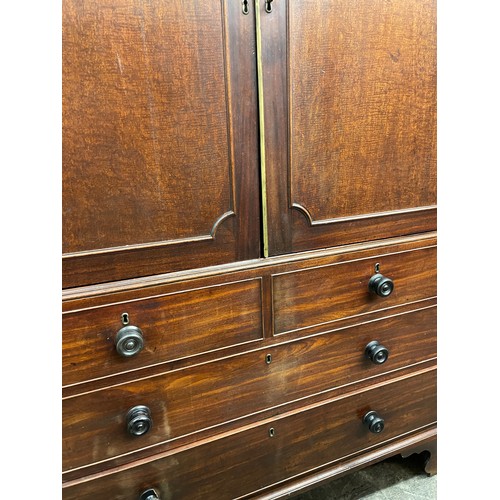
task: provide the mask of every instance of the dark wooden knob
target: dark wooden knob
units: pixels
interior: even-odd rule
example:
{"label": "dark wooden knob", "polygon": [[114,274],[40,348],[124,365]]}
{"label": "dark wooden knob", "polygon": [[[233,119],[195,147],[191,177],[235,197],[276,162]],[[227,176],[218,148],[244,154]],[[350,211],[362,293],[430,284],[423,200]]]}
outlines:
{"label": "dark wooden knob", "polygon": [[136,436],[140,436],[145,434],[149,431],[152,426],[152,421],[150,409],[146,406],[139,405],[132,408],[128,411],[126,418],[127,430],[130,435]]}
{"label": "dark wooden knob", "polygon": [[142,333],[141,329],[136,326],[128,325],[120,329],[115,336],[115,346],[117,351],[121,356],[128,357],[136,355],[143,349],[144,345],[143,333]]}
{"label": "dark wooden knob", "polygon": [[367,412],[363,418],[363,423],[367,426],[369,431],[373,433],[377,434],[382,432],[384,428],[384,420],[380,417],[376,411]]}
{"label": "dark wooden knob", "polygon": [[368,285],[369,290],[373,293],[377,294],[378,296],[385,297],[389,296],[392,292],[394,288],[394,284],[392,280],[386,277],[379,273],[375,273],[370,279]]}
{"label": "dark wooden knob", "polygon": [[158,492],[154,488],[150,488],[143,492],[139,498],[139,500],[161,500]]}
{"label": "dark wooden knob", "polygon": [[365,356],[371,361],[375,364],[382,364],[386,362],[388,358],[389,354],[389,350],[378,342],[379,341],[374,340],[367,344],[365,351]]}

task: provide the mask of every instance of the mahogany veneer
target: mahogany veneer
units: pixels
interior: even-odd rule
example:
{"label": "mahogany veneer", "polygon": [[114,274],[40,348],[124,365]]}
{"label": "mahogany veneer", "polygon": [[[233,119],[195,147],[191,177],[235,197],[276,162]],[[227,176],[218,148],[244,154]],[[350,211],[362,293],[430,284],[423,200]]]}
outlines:
{"label": "mahogany veneer", "polygon": [[[126,0],[63,0],[63,292],[62,349],[63,370],[63,499],[147,500],[187,499],[283,498],[392,455],[431,451],[427,472],[436,473],[436,0],[254,0],[152,1]],[[383,290],[368,287],[373,280],[386,283]]]}
{"label": "mahogany veneer", "polygon": [[[436,307],[426,308],[312,337],[188,367],[129,383],[116,385],[63,400],[63,461],[67,470],[132,452],[138,447],[149,447],[187,435],[194,441],[196,431],[212,428],[212,432],[219,432],[222,425],[231,426],[233,421],[270,408],[277,409],[288,402],[334,391],[337,387],[425,361],[436,357],[436,339],[435,335]],[[127,435],[125,417],[128,409],[140,404],[148,406],[151,410],[154,424],[152,430],[142,437]],[[381,365],[372,364],[364,355],[366,344],[375,339],[390,350],[389,360]]]}
{"label": "mahogany veneer", "polygon": [[[103,498],[134,499],[147,487],[155,486],[172,497],[193,499],[211,498],[230,499],[248,495],[273,486],[290,477],[327,466],[344,457],[370,449],[403,435],[412,430],[421,429],[436,422],[435,399],[436,370],[427,370],[361,391],[355,391],[351,394],[275,418],[236,432],[223,434],[217,438],[145,461],[137,466],[121,468],[81,481],[75,481],[65,486],[65,499]],[[365,413],[374,409],[384,416],[386,427],[383,434],[371,434],[361,422]]]}

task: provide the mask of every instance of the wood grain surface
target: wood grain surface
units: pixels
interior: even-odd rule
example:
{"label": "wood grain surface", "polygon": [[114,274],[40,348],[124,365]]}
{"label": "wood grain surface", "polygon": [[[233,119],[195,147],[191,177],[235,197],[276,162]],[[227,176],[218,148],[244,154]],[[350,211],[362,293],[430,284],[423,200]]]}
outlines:
{"label": "wood grain surface", "polygon": [[[267,487],[291,477],[329,464],[349,454],[373,447],[401,435],[433,423],[436,419],[435,394],[436,370],[428,371],[353,393],[347,397],[306,408],[302,411],[267,420],[258,425],[219,437],[176,452],[173,451],[143,463],[66,484],[63,493],[63,499],[136,499],[141,492],[150,487],[156,487],[164,498],[200,499],[205,498],[233,499]],[[385,430],[379,434],[371,434],[362,423],[363,414],[374,409],[385,419]]]}
{"label": "wood grain surface", "polygon": [[435,1],[337,0],[299,2],[289,2],[290,170],[291,202],[307,209],[314,223],[336,218],[436,205],[436,134],[435,130],[436,110]]}
{"label": "wood grain surface", "polygon": [[262,18],[266,147],[267,192],[270,254],[274,255],[436,229],[436,26],[434,1],[332,0],[321,2],[307,0],[302,2],[280,2],[273,6],[273,14]]}
{"label": "wood grain surface", "polygon": [[[338,264],[273,275],[273,294],[274,334],[280,334],[317,325],[325,325],[341,318],[365,314],[369,312],[435,296],[437,292],[437,257],[436,246],[412,251],[391,254],[372,258],[355,260]],[[369,279],[375,272],[375,264],[379,264],[380,273],[394,281],[394,291],[387,297],[381,297],[369,291],[368,286]]]}
{"label": "wood grain surface", "polygon": [[[284,498],[318,481],[399,452],[430,450],[433,454],[427,470],[435,472],[436,400],[436,0],[277,0],[266,13],[264,0],[249,2],[246,16],[241,1],[64,0],[62,5],[63,65],[63,498],[67,500],[103,499],[136,500],[146,488],[156,487],[162,499]],[[123,313],[144,332],[145,348],[129,360],[118,355],[113,343]],[[135,405],[149,406],[154,423],[144,436],[130,436],[126,429],[126,412]],[[378,262],[382,274],[394,280],[395,290],[387,299],[368,294],[368,282]],[[365,346],[376,339],[390,351],[388,361],[377,366],[365,357]],[[371,434],[362,423],[363,414],[375,409],[386,422],[382,434]],[[270,259],[261,244],[268,237]]]}
{"label": "wood grain surface", "polygon": [[252,17],[242,18],[239,6],[221,1],[198,3],[124,0],[82,1],[64,0],[63,5],[63,216],[64,287],[119,279],[255,257],[259,254],[258,164],[255,77],[255,35]]}
{"label": "wood grain surface", "polygon": [[421,431],[404,436],[396,440],[392,440],[382,446],[367,450],[361,455],[354,454],[336,462],[327,467],[316,470],[307,475],[303,475],[269,489],[253,498],[261,500],[275,500],[279,498],[288,498],[318,487],[330,481],[350,474],[363,468],[399,454],[408,452],[413,454],[412,450],[419,450],[415,452],[432,450],[436,445],[437,426],[430,426]]}
{"label": "wood grain surface", "polygon": [[[384,272],[386,259],[407,255],[403,260],[436,245],[435,233],[392,239],[319,251],[234,264],[67,290],[63,295],[63,373],[64,395],[68,396],[144,377],[256,348],[246,342],[258,340],[263,345],[270,345],[367,321],[374,315],[380,317],[421,307],[427,302],[433,303],[434,297],[422,297],[418,294],[434,289],[435,283],[424,284],[420,279],[431,276],[425,271],[433,262],[423,263],[414,285],[404,284],[405,293],[401,294],[403,283],[396,284],[398,300],[366,297],[366,283],[346,278],[347,286],[325,280],[338,295],[335,299],[323,283],[306,278],[324,270],[333,270],[373,261],[381,263]],[[114,336],[121,326],[122,312],[127,312],[132,323],[142,328],[145,336],[145,349],[134,358],[123,359],[114,351]],[[283,312],[292,300],[301,310],[290,310],[291,329],[284,335],[273,335],[273,315],[286,323],[287,317]],[[272,276],[276,279],[284,278],[286,286],[277,295],[281,303],[273,304]],[[308,293],[315,304],[301,302],[302,293]],[[307,322],[298,328],[291,323],[302,318]],[[341,298],[349,297],[356,302],[353,308]],[[257,291],[259,281],[262,286],[260,298]],[[325,318],[317,323],[318,314]],[[288,275],[297,277],[288,282]],[[261,322],[262,332],[257,325]]]}
{"label": "wood grain surface", "polygon": [[[323,392],[330,392],[342,385],[373,377],[436,357],[436,307],[427,308],[305,339],[193,366],[188,368],[67,398],[63,402],[63,463],[66,470],[107,459],[141,448],[178,438],[205,429],[226,424],[263,410],[279,406]],[[125,416],[129,408],[137,405],[146,405],[151,409],[154,425],[148,434],[140,437],[130,437],[126,432]],[[389,359],[382,365],[374,365],[364,355],[366,344],[376,339],[390,351]]]}
{"label": "wood grain surface", "polygon": [[[85,309],[63,315],[63,385],[69,385],[147,366],[187,357],[230,346],[263,339],[262,321],[261,279],[256,279],[209,286],[162,294],[156,296],[108,304],[100,307]],[[114,338],[122,326],[121,315],[127,312],[130,323],[140,328],[144,337],[144,349],[131,358],[124,358],[117,353]]]}
{"label": "wood grain surface", "polygon": [[107,283],[103,283],[62,290],[63,311],[67,312],[83,308],[106,304],[110,302],[150,296],[154,294],[160,294],[172,286],[179,290],[193,287],[188,283],[195,282],[197,287],[225,282],[229,279],[236,281],[262,275],[267,275],[343,262],[373,256],[378,256],[437,245],[437,231],[426,233],[364,242],[342,246],[253,260],[199,268],[194,268],[178,272],[166,273]]}

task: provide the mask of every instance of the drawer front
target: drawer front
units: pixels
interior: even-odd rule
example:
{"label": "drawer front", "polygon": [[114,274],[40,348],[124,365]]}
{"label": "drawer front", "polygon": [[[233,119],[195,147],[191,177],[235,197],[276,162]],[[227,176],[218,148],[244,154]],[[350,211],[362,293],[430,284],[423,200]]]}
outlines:
{"label": "drawer front", "polygon": [[[233,499],[269,486],[306,471],[327,465],[349,454],[372,447],[436,421],[436,374],[434,369],[399,379],[328,402],[310,407],[301,412],[289,414],[176,453],[166,454],[157,459],[138,466],[127,468],[87,481],[68,483],[64,489],[63,499],[94,499],[136,500],[142,491],[151,487],[157,488],[162,499]],[[385,421],[385,429],[379,434],[372,434],[362,422],[364,415],[374,409]]]}
{"label": "drawer front", "polygon": [[[63,463],[66,471],[148,446],[152,446],[214,426],[221,425],[246,416],[350,383],[433,358],[436,354],[436,307],[429,307],[396,316],[376,320],[324,334],[170,372],[160,375],[68,398],[63,401]],[[129,408],[145,404],[152,412],[153,426],[147,434],[137,437],[129,435],[126,430],[126,416]],[[390,351],[386,363],[376,365],[365,356],[365,345],[376,340]]]}
{"label": "drawer front", "polygon": [[[173,293],[68,313],[63,315],[63,384],[67,385],[185,357],[229,346],[262,339],[261,278],[229,283]],[[118,353],[115,344],[116,333],[123,327],[122,316],[125,312],[128,316],[129,324],[139,327],[142,332],[144,343],[142,351],[131,357],[124,357]]]}
{"label": "drawer front", "polygon": [[[339,263],[273,275],[272,281],[273,286],[274,334],[280,334],[327,324],[346,317],[355,316],[436,296],[436,247],[431,247]],[[389,296],[381,297],[368,290],[368,283],[375,270],[375,264],[379,264],[380,274],[393,280],[394,290]]]}

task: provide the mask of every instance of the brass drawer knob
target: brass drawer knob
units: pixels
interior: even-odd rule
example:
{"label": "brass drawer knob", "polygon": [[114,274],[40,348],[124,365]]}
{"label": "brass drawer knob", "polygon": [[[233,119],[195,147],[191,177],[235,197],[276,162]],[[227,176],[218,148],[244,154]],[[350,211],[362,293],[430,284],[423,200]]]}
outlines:
{"label": "brass drawer knob", "polygon": [[391,279],[386,277],[379,273],[375,273],[370,279],[368,285],[369,290],[373,293],[377,294],[378,296],[385,297],[389,296],[393,292],[394,288],[394,284]]}
{"label": "brass drawer knob", "polygon": [[140,405],[132,408],[128,411],[126,418],[127,430],[130,435],[136,436],[140,436],[145,434],[149,431],[152,426],[152,421],[150,409],[146,406]]}
{"label": "brass drawer knob", "polygon": [[158,491],[153,488],[149,488],[140,495],[139,500],[161,500]]}
{"label": "brass drawer knob", "polygon": [[363,418],[363,422],[370,432],[377,434],[382,432],[384,428],[384,421],[379,415],[376,411],[368,411]]}
{"label": "brass drawer knob", "polygon": [[379,342],[375,340],[368,343],[365,349],[365,355],[372,363],[377,364],[382,364],[386,362],[388,358],[389,354],[388,349],[379,343]]}
{"label": "brass drawer knob", "polygon": [[136,326],[128,325],[120,329],[115,336],[115,344],[116,350],[121,356],[130,357],[139,353],[144,348],[144,339],[142,330]]}

